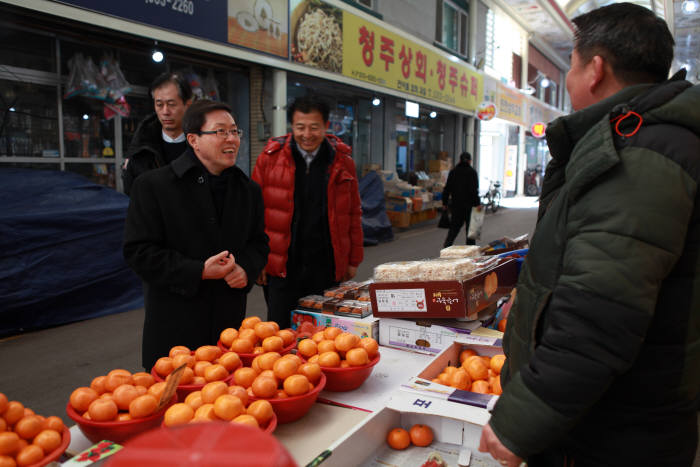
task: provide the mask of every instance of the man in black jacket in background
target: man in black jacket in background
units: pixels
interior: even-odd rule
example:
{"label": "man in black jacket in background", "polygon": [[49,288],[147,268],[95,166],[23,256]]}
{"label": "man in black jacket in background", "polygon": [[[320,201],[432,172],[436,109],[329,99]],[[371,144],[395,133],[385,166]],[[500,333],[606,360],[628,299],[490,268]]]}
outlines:
{"label": "man in black jacket in background", "polygon": [[136,177],[147,171],[167,165],[181,155],[187,148],[187,143],[182,127],[182,122],[185,112],[192,101],[192,90],[186,79],[179,73],[166,72],[158,76],[151,85],[151,95],[154,101],[154,107],[155,113],[148,116],[140,123],[129,146],[122,174],[125,194],[130,195],[132,185]]}
{"label": "man in black jacket in background", "polygon": [[465,230],[466,242],[467,245],[475,245],[475,239],[469,239],[469,231],[471,207],[481,205],[478,193],[478,175],[471,165],[472,158],[470,153],[464,151],[460,156],[460,162],[455,168],[450,171],[443,193],[443,205],[450,210],[451,218],[451,224],[446,238],[444,243],[444,247],[448,247],[453,244],[463,224],[466,224]]}

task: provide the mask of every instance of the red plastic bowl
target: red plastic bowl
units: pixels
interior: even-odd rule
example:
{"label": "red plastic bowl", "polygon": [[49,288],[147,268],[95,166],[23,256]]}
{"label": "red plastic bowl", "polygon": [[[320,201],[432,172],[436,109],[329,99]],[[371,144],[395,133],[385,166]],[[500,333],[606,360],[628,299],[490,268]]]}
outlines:
{"label": "red plastic bowl", "polygon": [[381,359],[379,354],[366,365],[342,368],[336,367],[321,367],[322,372],[326,375],[327,381],[325,389],[334,392],[343,392],[353,390],[361,386],[370,375],[374,367]]}
{"label": "red plastic bowl", "polygon": [[[241,353],[237,352],[242,362],[243,366],[250,367],[254,358],[260,354],[248,353]],[[284,355],[287,354],[296,347],[297,344],[296,339],[293,343],[284,348],[279,351],[280,355]],[[219,339],[216,345],[221,349],[225,351],[225,352],[232,351],[231,349],[226,347]]]}
{"label": "red plastic bowl", "polygon": [[[277,418],[277,423],[281,424],[296,421],[305,415],[310,409],[316,400],[320,392],[326,384],[326,376],[322,373],[321,378],[316,386],[309,392],[303,395],[279,399],[265,399],[271,403]],[[249,399],[251,402],[262,398],[252,396]]]}
{"label": "red plastic bowl", "polygon": [[70,443],[71,438],[69,429],[65,425],[62,434],[62,441],[60,445],[54,450],[47,454],[42,460],[38,462],[33,464],[29,464],[29,467],[42,467],[54,461],[58,460],[68,447]]}
{"label": "red plastic bowl", "polygon": [[[176,390],[177,396],[179,401],[184,401],[187,396],[191,393],[202,389],[206,383],[204,384],[184,384],[178,385]],[[230,373],[228,377],[223,380],[229,386],[233,380],[233,373],[242,366],[240,365]],[[152,369],[151,374],[154,378],[156,382],[162,382],[166,380],[156,373],[154,369]]]}
{"label": "red plastic bowl", "polygon": [[101,422],[85,419],[68,403],[66,407],[66,412],[69,417],[76,422],[82,432],[93,444],[105,439],[120,444],[132,437],[143,432],[159,426],[161,423],[166,409],[178,400],[178,396],[174,395],[169,404],[159,411],[147,417],[123,421],[113,421]]}
{"label": "red plastic bowl", "polygon": [[[266,426],[261,427],[262,431],[269,434],[273,433],[277,425],[277,417],[273,410],[273,416],[268,422]],[[162,429],[163,428],[176,428],[181,425],[179,425],[174,427],[168,427],[164,424],[164,420],[161,424]]]}

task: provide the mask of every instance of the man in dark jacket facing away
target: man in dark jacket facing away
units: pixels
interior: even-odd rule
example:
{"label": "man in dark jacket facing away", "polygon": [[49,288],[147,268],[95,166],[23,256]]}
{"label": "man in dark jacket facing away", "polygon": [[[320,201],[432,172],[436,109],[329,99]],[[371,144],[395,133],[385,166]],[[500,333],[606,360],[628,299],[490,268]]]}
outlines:
{"label": "man in dark jacket facing away", "polygon": [[154,101],[155,113],[145,118],[139,125],[128,149],[122,175],[125,193],[129,196],[134,179],[143,173],[168,164],[177,158],[188,148],[182,128],[182,120],[186,110],[192,101],[192,89],[182,74],[167,72],[158,76],[151,85],[151,95]]}
{"label": "man in dark jacket facing away", "polygon": [[469,239],[469,229],[470,223],[471,207],[481,205],[478,193],[478,175],[471,165],[472,159],[471,153],[463,152],[460,156],[460,161],[456,167],[450,171],[443,193],[443,204],[445,208],[449,209],[451,215],[450,220],[450,227],[444,243],[444,247],[452,246],[463,224],[465,224],[466,245],[475,245],[475,239]]}
{"label": "man in dark jacket facing away", "polygon": [[700,390],[700,254],[700,87],[684,80],[685,69],[668,79],[675,44],[665,22],[649,10],[631,3],[617,3],[598,9],[573,19],[576,29],[574,49],[566,82],[574,112],[549,123],[546,133],[551,155],[544,180],[537,226],[517,286],[517,296],[507,321],[503,343],[507,360],[500,375],[503,391],[482,434],[480,447],[508,466],[516,466],[525,458],[530,466],[638,466],[691,467],[698,444],[697,403]]}
{"label": "man in dark jacket facing away", "polygon": [[149,370],[160,356],[167,356],[172,345],[184,345],[193,349],[199,346],[216,343],[221,331],[228,327],[239,327],[246,312],[246,296],[265,264],[269,250],[267,236],[264,231],[263,205],[260,187],[234,165],[241,140],[240,133],[226,103],[201,100],[190,106],[182,122],[190,148],[169,165],[146,173],[135,180],[127,216],[123,251],[127,262],[144,281],[145,315],[143,338],[143,366]]}
{"label": "man in dark jacket facing away", "polygon": [[355,167],[350,148],[335,136],[325,134],[329,124],[329,106],[315,96],[304,96],[295,100],[287,111],[293,133],[270,140],[257,160],[252,177],[262,188],[265,207],[265,227],[270,240],[270,253],[267,266],[257,281],[264,286],[268,309],[268,319],[275,321],[283,328],[290,326],[290,311],[294,309],[299,298],[308,294],[320,294],[325,289],[341,281],[353,278],[363,258],[363,235],[361,221],[361,204]]}

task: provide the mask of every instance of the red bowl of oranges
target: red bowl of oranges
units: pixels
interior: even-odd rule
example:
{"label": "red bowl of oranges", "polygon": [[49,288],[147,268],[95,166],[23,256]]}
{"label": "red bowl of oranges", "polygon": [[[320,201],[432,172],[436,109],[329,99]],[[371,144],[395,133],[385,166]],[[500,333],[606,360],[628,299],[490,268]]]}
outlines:
{"label": "red bowl of oranges", "polygon": [[328,327],[313,334],[311,338],[303,339],[297,343],[297,353],[311,363],[318,363],[327,378],[326,390],[337,392],[350,391],[362,385],[380,359],[377,340],[367,337],[363,338],[335,327]]}
{"label": "red bowl of oranges", "polygon": [[279,325],[273,321],[263,321],[258,317],[253,316],[243,320],[240,329],[228,328],[223,330],[217,343],[218,347],[225,351],[235,351],[240,357],[244,366],[250,366],[255,356],[267,352],[277,352],[282,355],[289,353],[296,345],[296,333],[290,329],[279,329]]}
{"label": "red bowl of oranges", "polygon": [[20,401],[10,400],[0,392],[0,444],[0,465],[19,465],[35,467],[45,466],[59,458],[67,448],[71,438],[70,433],[60,418],[56,416],[44,417],[27,408]]}
{"label": "red bowl of oranges", "polygon": [[258,400],[268,400],[272,406],[277,418],[278,423],[287,423],[295,421],[303,417],[311,408],[315,402],[321,390],[325,387],[326,381],[326,377],[322,372],[320,378],[317,383],[310,391],[298,396],[285,397],[268,399],[259,399],[255,396],[250,397],[254,402]]}

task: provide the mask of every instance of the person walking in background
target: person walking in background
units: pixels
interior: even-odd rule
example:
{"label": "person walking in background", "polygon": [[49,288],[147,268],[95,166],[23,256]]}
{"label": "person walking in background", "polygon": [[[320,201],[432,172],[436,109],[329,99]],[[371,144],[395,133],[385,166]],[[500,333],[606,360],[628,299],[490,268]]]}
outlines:
{"label": "person walking in background", "polygon": [[222,330],[229,327],[238,328],[246,313],[247,294],[265,265],[269,249],[264,227],[262,195],[259,187],[234,165],[241,142],[240,132],[227,104],[208,100],[199,100],[192,104],[184,115],[183,124],[189,147],[181,156],[167,166],[145,173],[134,181],[126,222],[123,251],[126,261],[144,282],[145,314],[142,351],[144,366],[148,371],[159,357],[167,355],[173,345],[184,345],[193,349],[202,345],[216,343]]}
{"label": "person walking in background", "polygon": [[524,458],[530,466],[638,466],[691,467],[696,454],[698,439],[698,403],[700,391],[700,254],[700,87],[685,80],[685,69],[668,79],[675,43],[665,21],[648,9],[628,2],[603,7],[572,19],[575,29],[574,48],[566,84],[575,113],[556,119],[547,126],[546,137],[552,157],[544,179],[536,229],[517,284],[517,296],[507,322],[503,344],[507,359],[501,374],[503,391],[481,436],[480,450],[489,452],[504,465],[517,467]]}
{"label": "person walking in background", "polygon": [[182,127],[182,122],[185,112],[192,101],[193,94],[190,85],[182,75],[178,73],[167,72],[158,76],[151,85],[151,95],[154,101],[155,113],[148,116],[140,123],[129,146],[126,156],[122,173],[125,193],[129,195],[135,178],[148,171],[168,164],[180,156],[187,148],[187,143]]}
{"label": "person walking in background", "polygon": [[363,235],[361,223],[361,204],[355,166],[349,147],[333,135],[325,134],[329,124],[329,109],[326,103],[314,96],[305,96],[295,100],[288,110],[288,117],[292,127],[292,133],[269,140],[256,162],[252,177],[262,188],[265,210],[265,229],[270,239],[270,253],[266,267],[257,282],[264,287],[269,319],[275,321],[283,328],[290,326],[290,311],[296,307],[299,298],[309,294],[317,294],[339,282],[353,278],[363,258]]}
{"label": "person walking in background", "polygon": [[471,165],[472,157],[470,153],[464,151],[460,156],[460,162],[450,171],[443,191],[442,198],[445,209],[449,209],[450,215],[450,227],[443,247],[448,247],[453,244],[461,229],[462,225],[465,225],[466,245],[475,245],[475,239],[469,239],[469,232],[471,207],[481,205],[478,193],[478,174]]}

